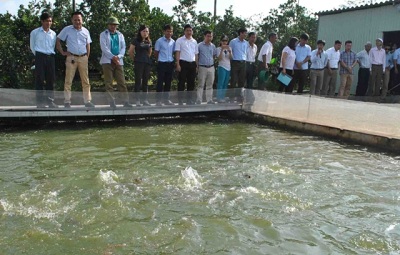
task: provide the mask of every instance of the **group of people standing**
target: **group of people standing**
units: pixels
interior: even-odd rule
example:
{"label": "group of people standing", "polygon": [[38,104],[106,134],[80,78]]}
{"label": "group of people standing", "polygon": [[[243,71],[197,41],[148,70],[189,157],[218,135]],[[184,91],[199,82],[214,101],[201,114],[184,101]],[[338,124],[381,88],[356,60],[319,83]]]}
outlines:
{"label": "group of people standing", "polygon": [[308,61],[311,62],[309,74],[310,78],[310,95],[320,95],[333,97],[335,95],[337,78],[339,72],[340,80],[340,85],[338,93],[338,97],[343,98],[349,97],[354,75],[353,69],[357,64],[359,65],[358,78],[358,83],[356,89],[356,96],[379,96],[383,98],[387,95],[389,82],[396,83],[399,75],[397,69],[400,63],[400,50],[396,50],[394,54],[390,53],[390,46],[383,47],[383,39],[377,38],[375,42],[376,46],[372,48],[372,43],[367,42],[364,50],[356,54],[351,50],[352,46],[352,41],[348,40],[345,43],[345,47],[344,51],[340,51],[342,45],[342,41],[336,40],[331,48],[324,50],[325,44],[325,40],[318,40],[316,49],[312,51],[310,47],[306,44],[308,40],[308,34],[301,34],[300,40],[295,37],[291,38],[288,44],[282,51],[281,68],[281,73],[286,74],[293,75],[293,78],[289,84],[285,84],[281,83],[279,90],[292,93],[295,82],[298,81],[298,93],[303,93],[304,82],[307,78]]}
{"label": "group of people standing", "polygon": [[[207,104],[214,104],[213,97],[213,87],[215,75],[215,60],[218,59],[218,85],[217,100],[220,104],[225,102],[227,88],[229,81],[232,87],[252,86],[255,71],[261,68],[267,70],[272,57],[273,44],[277,38],[276,33],[270,33],[268,42],[263,46],[259,55],[259,67],[255,66],[257,50],[255,33],[250,33],[247,41],[247,29],[239,29],[237,38],[230,41],[226,35],[221,35],[220,44],[217,48],[212,42],[214,34],[210,31],[204,31],[204,40],[199,43],[193,38],[193,28],[189,25],[184,25],[184,35],[176,40],[172,39],[173,31],[173,26],[168,24],[163,27],[164,36],[158,39],[153,47],[149,34],[149,28],[144,25],[140,26],[136,36],[130,43],[128,53],[134,63],[136,106],[151,105],[147,99],[148,83],[150,76],[153,51],[157,62],[157,93],[157,100],[156,105],[172,105],[169,95],[174,72],[178,72],[178,105],[200,104],[203,100],[203,92],[205,87],[205,96]],[[64,28],[58,35],[50,28],[53,20],[49,13],[43,13],[40,17],[42,26],[32,31],[30,38],[30,47],[35,57],[35,82],[37,107],[58,108],[54,101],[55,61],[55,49],[66,58],[66,69],[64,87],[64,108],[71,108],[71,85],[77,69],[79,70],[82,86],[84,105],[88,107],[95,107],[92,101],[88,73],[88,61],[90,53],[91,36],[88,30],[83,27],[83,14],[78,11],[71,15],[72,24]],[[103,71],[105,86],[109,103],[111,108],[116,108],[116,98],[114,94],[113,81],[117,81],[117,88],[123,103],[123,107],[133,107],[129,100],[128,90],[125,81],[123,60],[126,52],[126,44],[124,36],[118,29],[119,21],[114,17],[109,17],[107,24],[107,29],[100,34],[100,43],[102,54],[100,61]],[[241,101],[239,89],[234,100]],[[197,91],[194,91],[196,76],[198,81]]]}
{"label": "group of people standing", "polygon": [[[136,36],[130,43],[128,53],[134,63],[135,81],[134,91],[137,106],[150,106],[147,96],[153,53],[157,62],[157,105],[172,105],[169,95],[174,72],[178,72],[178,105],[202,104],[204,88],[206,92],[205,96],[207,104],[213,104],[213,87],[215,76],[215,63],[218,58],[217,103],[224,103],[229,81],[231,88],[252,87],[256,73],[268,73],[271,64],[273,47],[278,38],[277,33],[269,33],[267,42],[262,46],[257,58],[256,33],[252,32],[248,34],[245,28],[238,29],[238,36],[230,41],[226,35],[222,35],[218,48],[212,42],[214,34],[210,31],[204,31],[204,40],[199,43],[192,37],[193,29],[191,25],[184,25],[184,35],[176,40],[172,39],[173,26],[168,24],[163,27],[164,36],[158,39],[153,47],[148,26],[140,26]],[[282,52],[280,64],[280,74],[293,76],[290,82],[280,84],[279,91],[292,93],[294,87],[297,82],[297,93],[302,93],[309,76],[310,80],[310,94],[334,96],[338,71],[340,75],[339,97],[348,98],[353,78],[353,69],[356,64],[360,65],[357,95],[365,95],[369,86],[370,95],[379,95],[381,86],[383,97],[387,92],[387,76],[388,68],[394,68],[397,75],[400,62],[400,50],[390,60],[382,47],[383,40],[378,38],[373,49],[368,42],[364,51],[357,54],[351,51],[352,41],[345,41],[345,51],[340,52],[342,43],[338,40],[334,42],[334,46],[324,51],[325,41],[318,40],[316,49],[312,51],[308,43],[309,36],[304,33],[298,38],[292,37]],[[52,17],[49,13],[43,13],[40,17],[42,26],[32,31],[30,38],[30,46],[35,58],[35,82],[37,107],[58,108],[54,101],[55,63],[55,47],[66,59],[66,69],[64,87],[64,108],[71,108],[71,84],[78,68],[82,85],[84,105],[88,107],[95,107],[91,100],[90,85],[88,75],[88,60],[90,53],[91,36],[88,30],[82,26],[84,16],[78,11],[71,15],[72,25],[65,27],[58,35],[51,29]],[[119,21],[114,17],[109,17],[106,29],[100,35],[100,43],[102,54],[100,61],[103,71],[105,86],[110,107],[116,109],[116,98],[114,94],[113,81],[117,81],[117,88],[124,107],[132,108],[125,80],[123,60],[126,52],[126,44],[124,36],[118,29]],[[258,84],[258,89],[266,89],[265,80],[260,78]],[[233,100],[241,102],[240,90],[236,89]],[[197,91],[194,91],[197,76]]]}

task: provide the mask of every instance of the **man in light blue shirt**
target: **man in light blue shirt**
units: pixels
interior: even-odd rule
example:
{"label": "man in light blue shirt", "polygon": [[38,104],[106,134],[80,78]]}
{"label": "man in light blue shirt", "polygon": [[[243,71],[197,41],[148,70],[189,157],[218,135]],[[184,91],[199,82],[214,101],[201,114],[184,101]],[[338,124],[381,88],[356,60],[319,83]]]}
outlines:
{"label": "man in light blue shirt", "polygon": [[394,73],[393,76],[393,87],[390,89],[394,90],[391,92],[394,92],[400,94],[400,85],[397,84],[400,84],[400,48],[398,48],[394,51],[393,56]]}
{"label": "man in light blue shirt", "polygon": [[300,36],[300,40],[298,44],[295,49],[296,57],[294,68],[294,82],[298,84],[297,93],[301,94],[303,91],[304,86],[307,80],[308,74],[308,61],[310,60],[311,54],[311,47],[305,43],[308,43],[309,35],[305,33]]}
{"label": "man in light blue shirt", "polygon": [[59,107],[54,102],[55,65],[55,57],[56,33],[50,29],[52,22],[52,16],[48,13],[45,12],[41,14],[40,18],[42,26],[33,30],[30,34],[30,47],[32,52],[35,56],[35,78],[36,100],[37,108],[42,108],[47,106],[50,108],[55,108]]}
{"label": "man in light blue shirt", "polygon": [[[246,75],[246,64],[247,52],[249,47],[249,43],[245,39],[247,35],[247,30],[244,28],[240,28],[238,31],[238,37],[230,41],[229,45],[232,49],[232,55],[233,55],[231,67],[231,88],[237,88],[236,87],[240,88],[244,87]],[[242,100],[240,96],[240,89],[237,89],[235,93],[235,98],[236,96],[237,101],[241,102]]]}
{"label": "man in light blue shirt", "polygon": [[133,106],[129,103],[129,99],[127,87],[125,83],[125,79],[123,65],[123,58],[125,54],[126,50],[126,45],[124,37],[122,33],[117,30],[117,26],[119,25],[118,19],[114,17],[110,17],[108,20],[108,28],[100,34],[100,46],[102,51],[102,55],[100,61],[103,70],[104,80],[109,102],[111,108],[115,109],[117,107],[116,104],[114,95],[113,82],[114,78],[117,82],[117,87],[121,98],[124,103],[122,107],[132,108]]}
{"label": "man in light blue shirt", "polygon": [[320,95],[324,78],[324,69],[326,65],[327,67],[328,61],[328,56],[325,52],[324,50],[325,42],[324,40],[318,40],[317,43],[317,49],[311,52],[310,83],[310,94],[313,95]]}
{"label": "man in light blue shirt", "polygon": [[158,39],[155,44],[154,51],[155,58],[157,59],[157,100],[156,105],[161,106],[163,102],[166,105],[174,105],[169,99],[169,94],[171,87],[172,80],[174,69],[174,57],[173,57],[175,45],[175,41],[172,37],[173,33],[173,26],[169,24],[163,26],[163,30],[164,36]]}
{"label": "man in light blue shirt", "polygon": [[[81,80],[85,107],[96,107],[91,101],[90,85],[88,75],[88,60],[90,53],[90,43],[92,42],[89,31],[82,26],[83,20],[83,14],[78,11],[71,14],[71,19],[73,24],[64,28],[57,37],[57,50],[64,56],[66,56],[66,70],[64,88],[64,108],[71,108],[71,88],[73,79],[75,75],[76,70],[78,68]],[[61,45],[61,41],[65,41],[67,46],[67,51],[64,51]]]}

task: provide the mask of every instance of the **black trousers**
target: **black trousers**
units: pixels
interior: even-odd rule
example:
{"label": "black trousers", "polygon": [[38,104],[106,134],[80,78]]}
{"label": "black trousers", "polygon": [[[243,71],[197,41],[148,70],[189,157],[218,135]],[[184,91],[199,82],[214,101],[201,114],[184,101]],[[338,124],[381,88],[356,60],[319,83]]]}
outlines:
{"label": "black trousers", "polygon": [[308,76],[309,69],[305,70],[294,70],[294,77],[293,75],[294,84],[298,83],[297,84],[298,86],[297,89],[297,93],[303,93],[304,86],[307,80]]}
{"label": "black trousers", "polygon": [[[291,93],[293,92],[294,84],[294,79],[292,79],[287,87],[283,83],[279,82],[279,86],[280,84],[278,91],[283,92]],[[286,69],[286,74],[287,74],[293,77],[294,76],[294,72],[295,71]],[[281,68],[279,68],[279,72],[281,73],[283,69]]]}
{"label": "black trousers", "polygon": [[144,101],[145,100],[147,99],[148,87],[148,81],[150,77],[151,65],[148,63],[140,62],[136,62],[134,63],[135,83],[134,92],[138,92],[142,89],[142,96],[139,95],[139,93],[136,93],[136,99],[140,99],[141,97]]}
{"label": "black trousers", "polygon": [[369,81],[370,75],[370,69],[368,68],[359,68],[358,75],[358,81],[356,89],[356,96],[365,96],[367,92],[368,88]]}
{"label": "black trousers", "polygon": [[256,63],[254,62],[246,62],[246,88],[253,88],[253,84],[256,73]]}
{"label": "black trousers", "polygon": [[[174,70],[174,62],[158,62],[157,71],[157,100],[161,101],[161,98],[164,98],[164,100],[168,100],[169,98],[169,92],[171,88],[172,79]],[[165,93],[160,93],[163,92]]]}
{"label": "black trousers", "polygon": [[232,60],[231,63],[231,84],[230,82],[231,88],[235,89],[234,93],[235,97],[240,97],[241,93],[241,88],[243,88],[245,84],[246,72],[246,62],[244,61],[238,61]]}
{"label": "black trousers", "polygon": [[196,62],[189,62],[181,60],[179,62],[181,69],[181,70],[178,76],[178,100],[182,102],[183,96],[183,92],[185,89],[185,82],[187,85],[187,100],[190,101],[192,100],[192,92],[190,91],[193,91],[195,86],[196,70],[197,69]]}
{"label": "black trousers", "polygon": [[35,54],[35,78],[36,100],[36,104],[39,105],[51,103],[54,99],[54,94],[55,72],[55,59],[54,55],[49,55],[37,52]]}

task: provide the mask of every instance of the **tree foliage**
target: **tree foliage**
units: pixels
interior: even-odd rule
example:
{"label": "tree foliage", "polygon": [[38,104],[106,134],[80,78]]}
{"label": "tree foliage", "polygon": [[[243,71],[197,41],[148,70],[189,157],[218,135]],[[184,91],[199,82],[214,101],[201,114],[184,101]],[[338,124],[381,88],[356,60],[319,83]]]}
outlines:
{"label": "tree foliage", "polygon": [[[235,15],[231,6],[225,11],[224,15],[214,18],[210,12],[196,11],[197,0],[178,0],[178,5],[173,7],[174,16],[167,15],[161,8],[151,8],[146,0],[87,0],[81,1],[77,9],[84,13],[84,26],[90,31],[92,39],[89,67],[91,72],[101,72],[99,61],[101,53],[99,42],[99,35],[107,26],[106,22],[109,16],[116,16],[120,23],[119,29],[124,35],[129,48],[130,40],[135,37],[140,24],[146,24],[150,29],[150,35],[154,44],[157,39],[163,35],[162,27],[170,22],[174,27],[174,39],[183,35],[183,24],[191,24],[194,28],[194,38],[199,41],[203,41],[203,31],[208,30],[214,31],[214,42],[217,46],[221,34],[226,34],[231,40],[237,36],[237,30],[242,27],[257,30],[260,39],[256,42],[260,46],[265,42],[267,33],[275,30],[279,35],[281,41],[276,49],[278,54],[291,36],[299,36],[303,31],[310,34],[312,43],[316,41],[317,23],[316,18],[307,11],[304,7],[298,6],[296,0],[288,0],[277,9],[272,10],[265,18],[247,20]],[[66,26],[71,24],[72,5],[70,0],[54,0],[52,5],[49,0],[31,0],[27,6],[20,5],[17,15],[5,14],[0,14],[0,61],[2,68],[0,72],[0,86],[4,87],[25,88],[33,88],[33,77],[31,69],[34,57],[29,48],[29,37],[32,30],[40,26],[39,16],[45,10],[53,13],[53,23],[52,28],[57,34]],[[56,54],[56,67],[58,80],[63,80],[65,69],[65,58],[59,54]],[[133,68],[131,60],[126,56],[125,67],[126,76],[129,81],[133,79]]]}

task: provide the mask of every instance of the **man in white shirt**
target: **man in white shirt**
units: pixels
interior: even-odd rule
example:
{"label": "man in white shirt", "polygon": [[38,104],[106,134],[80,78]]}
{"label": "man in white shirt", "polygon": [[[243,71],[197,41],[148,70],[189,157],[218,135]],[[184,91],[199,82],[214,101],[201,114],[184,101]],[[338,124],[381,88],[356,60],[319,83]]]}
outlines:
{"label": "man in white shirt", "polygon": [[192,26],[187,23],[184,27],[184,34],[182,37],[178,38],[175,44],[176,72],[179,72],[178,81],[178,100],[179,105],[183,105],[183,92],[185,89],[185,83],[187,83],[187,100],[186,105],[192,105],[196,102],[192,99],[193,95],[192,95],[195,85],[195,81],[196,73],[198,69],[197,64],[197,58],[198,52],[197,41],[192,37],[193,31]]}
{"label": "man in white shirt", "polygon": [[386,58],[386,66],[384,75],[384,79],[382,91],[382,99],[385,98],[389,87],[391,72],[392,74],[393,64],[393,55],[390,51],[391,47],[388,45],[385,46]]}
{"label": "man in white shirt", "polygon": [[55,108],[59,107],[54,102],[55,65],[55,57],[56,33],[50,29],[52,22],[52,16],[48,13],[45,12],[41,14],[40,18],[42,26],[32,31],[30,35],[30,47],[32,52],[35,56],[35,78],[36,100],[37,108],[43,108],[47,106],[50,108]]}
{"label": "man in white shirt", "polygon": [[[371,77],[370,90],[370,94],[374,96],[380,96],[380,89],[382,86],[383,80],[382,80],[384,72],[385,72],[386,64],[386,55],[385,51],[382,47],[383,43],[383,39],[379,38],[377,39],[376,40],[376,47],[372,48],[369,53],[369,56],[371,64]],[[385,95],[387,90],[386,88]]]}
{"label": "man in white shirt", "polygon": [[[268,71],[270,67],[269,66],[270,63],[272,58],[273,48],[274,43],[277,41],[277,35],[275,32],[271,32],[268,36],[268,40],[262,47],[260,51],[258,56],[259,66],[259,72],[263,70],[264,70]],[[259,80],[258,88],[261,90],[264,90],[266,85],[263,81]]]}
{"label": "man in white shirt", "polygon": [[372,46],[371,42],[367,42],[364,47],[364,50],[361,51],[356,54],[356,58],[359,65],[358,78],[358,80],[356,90],[356,96],[365,96],[367,92],[369,81],[371,65],[369,55]]}
{"label": "man in white shirt", "polygon": [[317,43],[317,49],[311,52],[310,83],[310,94],[313,95],[320,95],[321,88],[323,83],[324,69],[328,62],[328,57],[324,50],[325,42],[324,40],[318,40]]}
{"label": "man in white shirt", "polygon": [[335,95],[337,79],[338,71],[340,56],[340,50],[342,45],[341,41],[337,40],[336,40],[333,47],[332,47],[325,51],[328,56],[328,62],[326,67],[324,71],[324,78],[323,87],[321,93],[321,95],[326,95],[330,97],[332,97]]}
{"label": "man in white shirt", "polygon": [[257,50],[257,45],[255,44],[257,37],[256,33],[251,31],[248,35],[248,40],[249,46],[247,50],[246,57],[246,88],[253,88],[253,83],[256,70],[255,62],[256,58]]}

